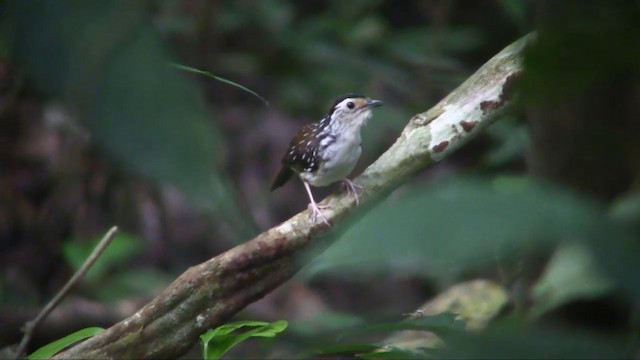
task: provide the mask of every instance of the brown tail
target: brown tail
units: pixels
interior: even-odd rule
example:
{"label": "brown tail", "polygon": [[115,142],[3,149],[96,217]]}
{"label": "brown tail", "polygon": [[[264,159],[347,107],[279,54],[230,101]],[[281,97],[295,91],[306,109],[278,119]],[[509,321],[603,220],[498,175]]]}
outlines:
{"label": "brown tail", "polygon": [[293,171],[287,166],[282,166],[282,167],[277,175],[274,179],[271,186],[270,190],[272,191],[280,187],[286,183],[292,176],[293,175]]}

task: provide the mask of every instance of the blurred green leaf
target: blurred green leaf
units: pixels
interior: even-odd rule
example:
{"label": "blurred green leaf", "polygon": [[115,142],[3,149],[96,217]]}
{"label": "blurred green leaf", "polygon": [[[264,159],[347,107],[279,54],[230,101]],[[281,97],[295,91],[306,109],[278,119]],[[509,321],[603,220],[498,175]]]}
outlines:
{"label": "blurred green leaf", "polygon": [[636,222],[640,220],[640,192],[635,191],[630,193],[625,194],[619,197],[613,202],[611,210],[611,217],[618,220],[623,221],[636,221]]}
{"label": "blurred green leaf", "polygon": [[505,194],[523,192],[525,192],[532,187],[532,179],[528,177],[522,176],[511,176],[506,175],[500,176],[491,179],[492,188],[497,192]]}
{"label": "blurred green leaf", "polygon": [[[612,79],[627,78],[636,78],[640,72],[640,28],[638,24],[638,7],[636,3],[623,1],[605,2],[559,2],[555,4],[553,12],[539,18],[537,39],[526,48],[524,59],[524,72],[519,84],[523,100],[528,103],[535,103],[543,100],[545,104],[579,98],[584,94],[610,85]],[[601,134],[606,137],[611,134]]]}
{"label": "blurred green leaf", "polygon": [[497,167],[504,166],[516,160],[524,160],[525,152],[529,144],[528,132],[525,125],[516,123],[508,119],[504,119],[491,126],[487,129],[488,134],[497,141],[497,145],[484,155],[483,161],[490,167]]}
{"label": "blurred green leaf", "polygon": [[385,354],[386,358],[394,354],[413,357],[410,353],[397,349],[386,348],[382,351],[383,344],[369,344],[364,341],[358,342],[353,339],[370,339],[372,335],[379,335],[389,336],[400,331],[427,331],[440,334],[452,331],[460,331],[465,329],[465,321],[459,320],[457,314],[447,313],[442,313],[431,316],[423,316],[396,321],[370,321],[351,327],[335,328],[324,333],[320,332],[311,335],[313,340],[312,349],[306,352],[309,355],[322,355],[348,353],[359,354],[366,358],[371,357],[375,358],[375,354]]}
{"label": "blurred green leaf", "polygon": [[[208,360],[213,359],[219,359],[231,348],[241,342],[253,337],[274,337],[285,330],[289,324],[285,321],[281,320],[272,323],[257,321],[240,321],[223,325],[215,329],[210,330],[200,336],[203,346],[203,357]],[[251,329],[243,333],[234,333],[235,331],[249,326]]]}
{"label": "blurred green leaf", "polygon": [[593,203],[561,189],[528,181],[519,181],[515,187],[479,179],[449,180],[421,188],[405,188],[401,197],[391,199],[375,208],[361,220],[346,231],[341,240],[321,255],[307,270],[310,274],[330,269],[345,271],[343,265],[353,269],[376,270],[392,265],[399,269],[426,272],[432,275],[441,275],[494,261],[497,256],[504,257],[524,249],[533,251],[545,249],[550,245],[567,237],[577,238],[584,237],[600,224],[602,210]]}
{"label": "blurred green leaf", "polygon": [[255,3],[253,7],[253,22],[259,21],[266,29],[274,33],[278,33],[290,27],[290,25],[295,18],[295,10],[293,4],[285,0],[266,0]]}
{"label": "blurred green leaf", "polygon": [[306,336],[314,336],[320,333],[333,333],[336,331],[351,327],[355,327],[362,324],[364,320],[354,314],[331,311],[324,311],[308,319],[304,319],[291,324],[290,331],[297,335]]}
{"label": "blurred green leaf", "polygon": [[384,36],[386,29],[384,21],[380,16],[370,16],[369,17],[365,17],[358,20],[347,33],[348,40],[350,47],[359,48],[374,45],[379,41],[380,37]]}
{"label": "blurred green leaf", "polygon": [[456,63],[456,59],[449,54],[465,52],[472,50],[483,43],[482,35],[477,29],[471,28],[462,28],[432,29],[424,27],[409,29],[394,34],[392,41],[387,42],[385,45],[389,52],[400,59],[407,61],[414,64],[433,64],[433,58],[448,59],[442,62],[446,64]]}
{"label": "blurred green leaf", "polygon": [[147,295],[152,294],[164,288],[174,280],[174,276],[168,274],[154,268],[137,268],[131,269],[125,268],[110,276],[108,280],[95,287],[92,292],[100,301],[112,303],[117,301],[142,295]]}
{"label": "blurred green leaf", "polygon": [[589,247],[580,243],[568,243],[560,246],[555,253],[542,276],[533,289],[534,306],[531,311],[534,316],[538,316],[550,310],[576,299],[586,299],[600,296],[613,289],[613,284],[599,270]]}
{"label": "blurred green leaf", "polygon": [[[120,232],[113,240],[94,264],[85,275],[84,280],[89,283],[97,281],[108,272],[118,265],[125,263],[135,255],[141,252],[143,245],[140,239],[130,234]],[[88,242],[83,242],[72,239],[65,241],[62,248],[62,253],[66,262],[71,265],[74,271],[79,269],[98,243],[103,237],[98,237]]]}
{"label": "blurred green leaf", "polygon": [[30,360],[39,359],[48,359],[68,346],[96,335],[105,330],[99,327],[91,327],[89,328],[82,329],[44,346],[35,351],[26,358]]}
{"label": "blurred green leaf", "polygon": [[387,333],[404,330],[417,330],[430,331],[438,333],[454,330],[460,331],[465,329],[465,321],[459,320],[457,314],[447,313],[443,313],[435,315],[411,318],[396,322],[374,323],[370,323],[359,326],[352,329],[344,330],[350,335],[354,335],[368,333]]}
{"label": "blurred green leaf", "polygon": [[112,158],[116,160],[127,169],[161,183],[176,186],[195,205],[206,208],[225,209],[217,213],[226,216],[228,221],[242,221],[246,219],[240,211],[228,181],[218,170],[223,142],[219,132],[211,121],[211,115],[198,89],[184,76],[167,65],[172,60],[139,2],[110,0],[97,2],[77,0],[65,0],[53,2],[41,0],[7,1],[5,15],[15,25],[9,30],[12,60],[24,74],[30,85],[50,96],[62,98],[71,108],[76,109],[91,131],[92,140]]}

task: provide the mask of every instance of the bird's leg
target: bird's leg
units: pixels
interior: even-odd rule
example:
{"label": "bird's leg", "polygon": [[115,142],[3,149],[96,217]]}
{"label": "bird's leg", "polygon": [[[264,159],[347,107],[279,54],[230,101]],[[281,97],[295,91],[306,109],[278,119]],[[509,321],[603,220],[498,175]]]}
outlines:
{"label": "bird's leg", "polygon": [[310,206],[312,210],[312,221],[316,221],[318,215],[322,218],[323,222],[329,226],[331,226],[329,222],[322,212],[321,213],[321,208],[329,208],[329,206],[319,206],[315,201],[312,194],[309,184],[305,181],[303,181],[303,183],[308,194],[310,201]]}
{"label": "bird's leg", "polygon": [[359,197],[357,191],[362,189],[362,187],[355,184],[349,179],[346,178],[342,180],[342,182],[345,187],[347,191],[348,195],[351,195],[355,197],[356,205],[359,205]]}

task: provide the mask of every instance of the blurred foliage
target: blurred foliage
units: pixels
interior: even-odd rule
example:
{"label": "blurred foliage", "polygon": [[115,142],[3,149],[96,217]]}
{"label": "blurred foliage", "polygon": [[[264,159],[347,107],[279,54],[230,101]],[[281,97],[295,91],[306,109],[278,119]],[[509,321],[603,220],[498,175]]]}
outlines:
{"label": "blurred foliage", "polygon": [[[115,218],[131,216],[129,233],[119,236],[84,281],[81,294],[109,303],[161,289],[169,280],[165,266],[185,267],[256,231],[255,221],[265,228],[297,210],[306,201],[302,192],[279,197],[267,195],[268,181],[292,131],[304,121],[319,119],[336,96],[353,90],[386,101],[363,135],[367,163],[392,142],[408,119],[442,98],[497,50],[531,30],[534,0],[454,1],[230,1],[80,1],[9,0],[1,3],[0,72],[0,115],[4,115],[2,141],[25,153],[26,133],[48,101],[60,101],[77,116],[89,137],[89,151],[94,156],[73,175],[103,171],[120,186],[129,173],[160,184],[161,196],[151,192],[146,203],[134,197],[114,207],[110,201],[123,196],[118,187],[108,187],[103,198],[86,189],[89,206],[75,199],[82,186],[58,193],[64,182],[52,166],[29,176],[50,186],[26,191],[28,200],[43,192],[40,201],[22,201],[12,190],[25,188],[23,167],[3,167],[0,199],[13,201],[0,210],[4,248],[20,255],[8,259],[0,288],[2,302],[33,302],[50,293],[65,266],[75,270],[94,245],[86,233]],[[325,296],[317,313],[310,304],[279,339],[288,343],[289,352],[317,355],[356,354],[363,358],[415,358],[427,354],[391,348],[380,351],[380,336],[407,329],[435,331],[447,346],[429,354],[441,358],[580,358],[629,357],[638,346],[640,285],[638,232],[639,196],[631,189],[610,204],[577,192],[575,188],[544,183],[524,173],[526,155],[532,136],[520,113],[500,121],[451,158],[402,187],[346,231],[342,239],[305,269],[307,285]],[[562,14],[527,53],[523,92],[526,101],[550,97],[562,102],[599,81],[608,82],[611,76],[637,82],[639,30],[636,11],[616,12],[615,6],[627,6],[632,2],[567,2],[578,10]],[[409,296],[393,288],[356,293],[357,312],[341,305],[353,289],[374,288],[393,276],[415,279],[421,299],[435,295],[442,287],[469,277],[499,277],[511,303],[497,321],[481,332],[467,332],[450,312],[409,322],[370,317],[383,311],[373,305],[376,296],[389,303]],[[273,336],[284,329],[282,323],[245,322],[228,324],[204,335],[205,356],[218,357],[240,341],[257,334]],[[268,108],[241,90],[198,76],[188,76],[170,64],[187,64],[261,94],[273,104]],[[566,312],[585,302],[595,304],[576,321],[563,318]],[[190,208],[213,211],[203,224],[193,220]],[[43,222],[42,233],[14,230],[40,226],[38,220],[59,212],[65,215]],[[98,222],[80,217],[94,207],[106,210]],[[276,302],[276,319],[295,317],[291,309]],[[206,234],[206,244],[185,241],[186,236],[199,231]],[[22,274],[29,263],[37,263],[42,275]],[[31,245],[52,258],[42,266],[32,249]],[[77,177],[90,190],[99,179]],[[593,156],[586,151],[571,155],[571,161]],[[174,199],[173,188],[186,197],[188,205]],[[243,326],[259,326],[240,335],[233,332]],[[614,306],[597,302],[605,297],[614,298]],[[53,283],[33,293],[27,287]],[[399,313],[416,309],[395,307],[388,311]],[[7,72],[15,72],[18,80],[5,80]],[[163,256],[144,262],[155,250]],[[588,168],[593,177],[606,171]],[[63,265],[56,257],[61,243]],[[17,119],[14,130],[5,119]],[[100,164],[104,158],[118,170]],[[28,259],[14,266],[10,259]],[[309,300],[293,293],[294,301]],[[210,239],[224,246],[211,248]],[[317,286],[317,279],[334,280]],[[611,166],[621,166],[612,155]],[[595,318],[614,325],[602,326]]]}
{"label": "blurred foliage", "polygon": [[[219,359],[230,349],[236,345],[252,337],[267,338],[272,338],[287,329],[288,323],[282,320],[271,323],[260,321],[239,321],[223,325],[208,331],[200,336],[202,342],[203,354],[203,359],[210,360],[215,360]],[[245,328],[250,328],[249,330],[240,333],[235,331]]]}
{"label": "blurred foliage", "polygon": [[[637,5],[632,2],[623,1],[606,4],[596,1],[577,2],[571,1],[563,4],[550,2],[541,7],[541,11],[549,13],[545,25],[539,32],[539,41],[529,48],[525,57],[525,65],[528,70],[525,74],[523,88],[526,100],[533,103],[549,97],[555,101],[569,101],[584,92],[592,91],[593,84],[606,85],[611,84],[614,79],[636,78],[640,73],[640,27],[638,23],[640,12]],[[571,13],[570,17],[562,16]]]}
{"label": "blurred foliage", "polygon": [[496,145],[487,152],[482,159],[483,165],[489,168],[502,168],[511,164],[522,160],[522,157],[529,145],[529,140],[526,126],[519,121],[514,117],[507,117],[489,127],[486,131],[488,135],[494,139]]}
{"label": "blurred foliage", "polygon": [[135,268],[122,268],[115,272],[101,282],[102,283],[90,284],[86,287],[90,289],[91,294],[98,300],[107,303],[114,303],[137,296],[144,297],[148,296],[169,285],[175,279],[173,275],[161,270],[150,267],[144,267],[139,269]]}
{"label": "blurred foliage", "polygon": [[[399,331],[427,331],[442,334],[454,331],[463,331],[466,322],[460,320],[455,314],[447,313],[404,320],[397,322],[372,322],[354,327],[346,328],[339,335],[319,334],[314,347],[303,355],[306,359],[310,356],[349,354],[357,354],[359,358],[395,358],[415,358],[419,356],[424,358],[428,353],[426,348],[419,348],[417,354],[398,347],[386,346],[381,343],[369,344],[355,341],[354,339],[363,338],[363,335],[389,335]],[[322,344],[323,340],[328,343]]]}
{"label": "blurred foliage", "polygon": [[583,244],[577,243],[567,243],[558,247],[546,268],[545,272],[532,290],[535,307],[531,309],[532,315],[542,314],[576,299],[583,299],[596,298],[612,290],[613,286],[612,282],[602,273],[589,248]]}
{"label": "blurred foliage", "polygon": [[499,3],[503,10],[508,14],[510,18],[518,27],[521,31],[526,32],[528,28],[529,24],[528,16],[530,11],[530,0],[498,0]]}
{"label": "blurred foliage", "polygon": [[[130,234],[120,232],[109,245],[83,278],[83,287],[99,300],[105,302],[113,302],[129,298],[133,296],[148,294],[167,285],[173,280],[172,276],[154,268],[133,269],[126,265],[143,252],[143,244],[140,239]],[[89,242],[70,239],[63,244],[62,253],[65,260],[75,271],[79,269],[101,239],[97,238]]]}
{"label": "blurred foliage", "polygon": [[[498,324],[480,335],[469,335],[463,332],[449,334],[442,339],[447,346],[436,357],[511,358],[549,357],[554,358],[592,358],[628,356],[627,350],[639,344],[635,342],[628,343],[623,333],[608,337],[552,327],[548,329],[538,328],[532,320],[572,302],[599,298],[615,291],[618,297],[624,294],[624,303],[631,307],[640,296],[640,273],[634,270],[640,251],[637,228],[610,215],[607,207],[568,189],[534,181],[529,178],[503,177],[489,180],[472,177],[447,180],[405,189],[374,209],[346,231],[341,240],[322,254],[306,268],[307,276],[359,277],[369,272],[378,278],[388,272],[410,273],[440,280],[460,277],[493,266],[508,268],[509,261],[519,260],[531,262],[536,256],[555,252],[543,273],[526,296],[531,303],[525,310],[525,317],[514,319],[508,325]],[[359,353],[362,343],[354,343],[353,348],[339,346],[340,352]],[[535,337],[528,345],[524,345],[530,335]],[[414,349],[413,357],[425,355]],[[570,239],[569,243],[558,243]]]}
{"label": "blurred foliage", "polygon": [[[108,272],[119,265],[126,264],[135,255],[139,253],[143,250],[141,240],[129,234],[120,232],[112,241],[98,259],[84,276],[84,281],[89,282],[96,282]],[[68,240],[63,246],[62,253],[65,260],[76,271],[80,268],[96,246],[100,242],[101,238],[96,238],[89,242],[74,241],[73,239]]]}
{"label": "blurred foliage", "polygon": [[198,207],[218,209],[217,214],[236,224],[247,217],[240,216],[228,180],[221,172],[219,155],[224,147],[223,137],[208,119],[210,115],[202,98],[195,87],[171,65],[171,58],[138,3],[125,1],[104,1],[99,4],[70,0],[53,3],[46,1],[6,1],[5,17],[11,25],[7,32],[13,63],[18,64],[28,83],[49,96],[61,98],[70,106],[77,110],[91,132],[92,140],[127,169],[149,177],[161,183],[175,185]]}
{"label": "blurred foliage", "polygon": [[343,330],[346,328],[354,328],[359,325],[362,325],[366,320],[362,318],[362,314],[345,313],[332,311],[326,311],[303,321],[292,322],[290,330],[300,337],[316,337],[320,334],[327,333],[325,334],[332,333]]}
{"label": "blurred foliage", "polygon": [[[348,229],[339,242],[322,254],[308,271],[347,271],[343,266],[364,270],[381,271],[389,266],[400,267],[430,276],[446,276],[449,271],[459,272],[495,262],[497,258],[510,257],[525,249],[530,252],[541,251],[565,237],[586,237],[593,233],[593,229],[602,223],[602,210],[594,203],[551,185],[535,183],[526,178],[512,177],[502,177],[491,181],[473,178],[455,180],[451,179],[427,186],[404,189],[404,194],[377,207],[357,223]],[[387,224],[382,228],[376,224]]]}
{"label": "blurred foliage", "polygon": [[488,359],[539,359],[543,358],[556,359],[613,359],[628,358],[632,355],[625,350],[626,344],[619,338],[588,333],[590,332],[527,325],[516,321],[503,321],[492,325],[480,333],[457,332],[443,335],[443,338],[447,346],[435,352],[435,357],[443,359]]}
{"label": "blurred foliage", "polygon": [[[266,74],[275,80],[269,87],[281,105],[296,113],[304,110],[327,111],[318,99],[333,99],[339,94],[355,91],[367,93],[383,91],[400,95],[403,103],[433,103],[436,95],[457,85],[467,75],[456,55],[469,52],[483,43],[482,34],[475,27],[451,27],[403,26],[399,28],[379,11],[384,2],[378,0],[338,1],[316,2],[308,5],[282,0],[268,0],[257,2],[220,2],[215,5],[215,13],[200,21],[211,23],[217,41],[229,41],[231,46],[223,56],[214,55],[212,61],[217,69],[233,74]],[[167,33],[190,33],[199,29],[191,18],[169,24],[162,22]],[[176,4],[168,0],[161,11],[170,11]],[[204,2],[201,9],[206,9]],[[246,46],[249,41],[253,46]]]}

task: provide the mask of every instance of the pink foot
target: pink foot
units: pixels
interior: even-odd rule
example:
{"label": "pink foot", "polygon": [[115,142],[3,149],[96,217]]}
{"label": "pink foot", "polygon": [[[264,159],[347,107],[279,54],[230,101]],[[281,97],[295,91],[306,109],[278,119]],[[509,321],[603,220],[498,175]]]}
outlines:
{"label": "pink foot", "polygon": [[359,205],[359,197],[357,191],[362,189],[362,187],[354,184],[351,180],[345,178],[345,179],[342,180],[342,182],[345,187],[347,191],[348,195],[351,195],[355,197],[356,205]]}
{"label": "pink foot", "polygon": [[323,222],[329,226],[331,226],[329,222],[322,212],[321,209],[327,209],[331,207],[327,205],[323,205],[321,206],[319,205],[314,201],[309,204],[309,206],[312,211],[312,213],[311,217],[313,222],[317,221],[318,215],[323,221]]}
{"label": "pink foot", "polygon": [[309,184],[305,181],[303,181],[306,190],[310,200],[309,208],[310,206],[312,210],[312,213],[311,218],[314,223],[318,217],[319,216],[322,218],[323,222],[329,226],[330,227],[331,226],[328,220],[321,211],[321,209],[326,209],[330,207],[331,206],[326,205],[320,206],[316,203],[313,197]]}

